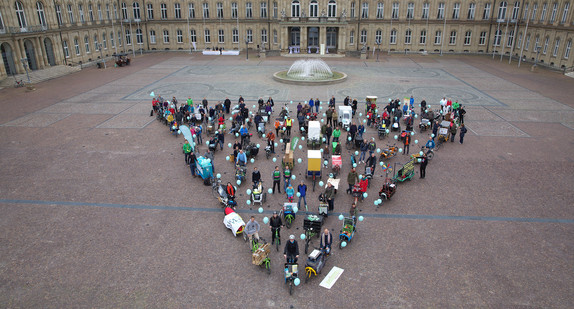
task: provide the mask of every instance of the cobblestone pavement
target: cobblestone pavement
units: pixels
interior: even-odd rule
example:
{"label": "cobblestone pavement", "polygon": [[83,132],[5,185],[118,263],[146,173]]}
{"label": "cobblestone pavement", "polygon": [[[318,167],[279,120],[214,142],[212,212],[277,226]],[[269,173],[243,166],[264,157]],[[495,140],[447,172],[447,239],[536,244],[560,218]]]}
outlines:
{"label": "cobblestone pavement", "polygon": [[[274,71],[287,70],[293,58],[244,59],[240,56],[224,58],[178,53],[161,53],[136,57],[129,68],[89,69],[39,84],[32,93],[22,89],[1,89],[0,140],[0,307],[98,307],[225,308],[236,307],[321,308],[518,307],[570,308],[574,302],[574,211],[572,207],[574,178],[574,126],[573,79],[543,69],[531,74],[527,65],[520,68],[481,56],[389,56],[379,62],[345,58],[326,59],[333,69],[349,74],[348,82],[335,85],[307,87],[279,84],[270,77]],[[280,104],[316,97],[326,101],[333,94],[341,105],[345,94],[364,102],[365,95],[377,95],[382,103],[390,97],[425,97],[432,106],[443,96],[450,96],[466,105],[468,133],[463,144],[449,143],[439,150],[427,168],[427,177],[402,183],[393,199],[377,209],[373,204],[385,176],[378,167],[368,197],[359,206],[364,221],[358,223],[356,237],[345,249],[335,249],[321,276],[297,287],[291,297],[283,281],[282,253],[271,251],[272,271],[270,275],[252,265],[248,246],[222,225],[223,215],[210,190],[197,179],[192,179],[181,152],[182,137],[171,136],[167,128],[149,116],[151,90],[165,97],[192,98],[197,102],[206,96],[211,104],[228,97],[235,102],[240,94],[253,105],[258,98],[271,96]],[[253,214],[260,223],[286,200],[284,195],[269,195],[263,214],[246,204],[246,183],[239,188],[239,213],[245,220]],[[334,213],[324,224],[337,235],[341,226],[338,214],[347,212],[352,198],[342,190],[337,193]],[[234,170],[224,157],[231,151],[228,147],[216,153],[215,168],[224,181],[232,181]],[[254,164],[261,170],[267,189],[271,183],[271,169],[281,161],[280,153],[276,164],[260,152]],[[333,266],[345,269],[330,291],[318,285]],[[305,178],[306,147],[294,153],[304,163],[295,165],[296,183]],[[303,233],[303,213],[299,213],[293,227],[282,230],[282,238]],[[411,154],[428,139],[428,132],[417,132]],[[318,189],[308,195],[309,209],[316,210]],[[344,150],[342,175],[348,174],[350,151]],[[401,154],[386,163],[405,163],[408,157]],[[386,140],[376,140],[378,148],[395,142],[392,136]],[[265,226],[261,236],[270,239],[270,231]],[[365,137],[376,136],[372,128]],[[228,135],[225,144],[236,140]]]}

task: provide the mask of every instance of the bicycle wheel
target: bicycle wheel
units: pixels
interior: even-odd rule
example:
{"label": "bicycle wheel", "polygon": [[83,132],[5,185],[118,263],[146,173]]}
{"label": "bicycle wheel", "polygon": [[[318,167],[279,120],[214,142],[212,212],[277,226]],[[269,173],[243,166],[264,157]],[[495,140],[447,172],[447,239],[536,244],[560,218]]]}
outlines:
{"label": "bicycle wheel", "polygon": [[269,275],[271,271],[270,266],[270,261],[268,257],[265,262],[265,266],[267,270],[268,275]]}
{"label": "bicycle wheel", "polygon": [[280,242],[278,238],[277,239],[277,235],[275,240],[276,246],[276,251],[279,251]]}
{"label": "bicycle wheel", "polygon": [[433,152],[429,152],[428,154],[427,152],[427,158],[428,160],[432,160],[433,156],[434,158],[434,153]]}
{"label": "bicycle wheel", "polygon": [[286,223],[285,224],[287,228],[290,228],[292,224],[293,216],[291,215],[287,215],[285,219]]}
{"label": "bicycle wheel", "polygon": [[347,150],[351,150],[353,146],[353,143],[352,142],[347,140],[347,143],[346,141],[345,146]]}
{"label": "bicycle wheel", "polygon": [[293,284],[291,280],[289,283],[289,294],[292,295],[293,291]]}
{"label": "bicycle wheel", "polygon": [[306,238],[305,247],[305,254],[308,254],[309,242],[309,238]]}
{"label": "bicycle wheel", "polygon": [[219,195],[218,189],[219,185],[215,185],[214,187],[213,185],[212,192],[213,196],[217,199],[219,199],[220,196]]}

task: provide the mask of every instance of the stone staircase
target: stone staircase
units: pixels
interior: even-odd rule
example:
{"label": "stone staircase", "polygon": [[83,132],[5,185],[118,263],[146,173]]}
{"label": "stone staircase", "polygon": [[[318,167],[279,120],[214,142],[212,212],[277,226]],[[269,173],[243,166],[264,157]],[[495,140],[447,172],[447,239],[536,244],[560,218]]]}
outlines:
{"label": "stone staircase", "polygon": [[[29,71],[29,75],[31,84],[34,84],[59,77],[81,70],[80,66],[75,66],[57,65],[55,66],[49,67],[41,70]],[[14,78],[19,81],[21,80],[25,83],[27,83],[28,79],[27,75],[25,74],[19,74],[14,77],[10,76],[0,81],[0,88],[13,87],[15,83]]]}

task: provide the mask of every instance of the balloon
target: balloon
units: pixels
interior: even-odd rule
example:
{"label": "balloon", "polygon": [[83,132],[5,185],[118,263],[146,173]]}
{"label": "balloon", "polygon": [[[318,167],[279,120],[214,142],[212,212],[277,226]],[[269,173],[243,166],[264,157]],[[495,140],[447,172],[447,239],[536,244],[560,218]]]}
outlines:
{"label": "balloon", "polygon": [[250,162],[253,163],[255,162],[255,159],[253,158],[251,158]]}
{"label": "balloon", "polygon": [[294,281],[294,285],[296,286],[300,285],[300,279],[299,278],[295,278]]}
{"label": "balloon", "polygon": [[324,136],[322,139],[323,142],[326,142],[326,138]]}
{"label": "balloon", "polygon": [[154,97],[155,95],[156,94],[152,91],[150,94],[151,97]]}
{"label": "balloon", "polygon": [[302,149],[302,145],[299,145],[299,149]]}
{"label": "balloon", "polygon": [[290,101],[290,104],[294,103],[292,102],[294,101]]}
{"label": "balloon", "polygon": [[300,237],[303,241],[304,240],[306,239],[306,235],[305,234],[301,234]]}
{"label": "balloon", "polygon": [[322,181],[320,181],[319,184],[320,187],[323,187],[324,186],[324,182]]}
{"label": "balloon", "polygon": [[389,129],[386,129],[386,130],[387,135],[390,131]]}
{"label": "balloon", "polygon": [[324,119],[321,119],[322,124],[324,121]]}
{"label": "balloon", "polygon": [[321,106],[318,108],[321,110],[324,108]]}
{"label": "balloon", "polygon": [[346,131],[349,132],[350,130],[349,126],[348,128],[347,126]]}
{"label": "balloon", "polygon": [[364,222],[364,217],[363,216],[359,216],[358,220],[362,222],[363,220]]}
{"label": "balloon", "polygon": [[343,241],[341,244],[342,249],[343,248],[346,247],[347,243],[348,242]]}
{"label": "balloon", "polygon": [[269,220],[269,218],[268,217],[264,217],[263,219],[263,223],[266,224],[268,224]]}
{"label": "balloon", "polygon": [[326,166],[328,165],[328,161],[326,159],[324,162],[325,167]]}
{"label": "balloon", "polygon": [[310,117],[308,116],[305,117],[308,119],[310,119]]}
{"label": "balloon", "polygon": [[228,147],[231,148],[232,148],[232,144],[230,143],[228,143]]}
{"label": "balloon", "polygon": [[274,143],[274,146],[277,147],[278,147],[278,143]]}
{"label": "balloon", "polygon": [[420,151],[419,154],[420,155],[422,156],[424,154],[423,151]]}
{"label": "balloon", "polygon": [[[305,139],[305,137],[301,137],[301,140],[304,141]],[[304,128],[301,129],[304,131]]]}
{"label": "balloon", "polygon": [[356,168],[357,166],[357,164],[355,163],[353,163],[353,168]]}
{"label": "balloon", "polygon": [[359,152],[357,151],[355,151],[355,155],[359,155]]}
{"label": "balloon", "polygon": [[251,195],[252,191],[249,189],[247,189],[246,192],[247,195]]}
{"label": "balloon", "polygon": [[297,161],[299,164],[302,163],[302,159],[300,157]]}
{"label": "balloon", "polygon": [[431,134],[431,137],[434,138],[435,136],[435,134]]}
{"label": "balloon", "polygon": [[266,134],[264,134],[263,133],[262,138],[267,138]]}
{"label": "balloon", "polygon": [[252,204],[251,203],[251,200],[247,200],[246,203],[248,205]]}
{"label": "balloon", "polygon": [[284,119],[287,119],[287,116],[284,116]]}
{"label": "balloon", "polygon": [[415,133],[413,130],[411,133],[411,135],[412,137]]}
{"label": "balloon", "polygon": [[379,166],[383,166],[384,164],[385,163],[381,161],[379,164],[381,165]]}
{"label": "balloon", "polygon": [[396,136],[395,134],[394,139],[397,140],[398,138],[397,134]]}
{"label": "balloon", "polygon": [[363,119],[363,123],[366,123],[368,121],[364,120]]}
{"label": "balloon", "polygon": [[277,160],[277,158],[273,158],[273,162],[276,162]]}
{"label": "balloon", "polygon": [[301,195],[300,192],[297,192],[296,195],[298,197],[302,196]]}
{"label": "balloon", "polygon": [[351,141],[352,139],[353,138],[349,136],[348,139],[348,141]]}
{"label": "balloon", "polygon": [[178,129],[177,133],[180,134],[181,134],[181,130]]}
{"label": "balloon", "polygon": [[269,195],[270,194],[274,193],[273,192],[273,191],[270,187],[268,190]]}
{"label": "balloon", "polygon": [[418,140],[415,140],[415,144],[418,144]]}
{"label": "balloon", "polygon": [[218,173],[216,176],[219,180],[221,178],[221,174]]}
{"label": "balloon", "polygon": [[418,118],[418,115],[416,113],[414,117],[417,118]]}
{"label": "balloon", "polygon": [[377,150],[377,153],[380,153],[381,151],[381,149],[379,147]]}
{"label": "balloon", "polygon": [[209,141],[206,141],[206,145],[209,146]]}
{"label": "balloon", "polygon": [[377,200],[379,205],[383,203],[382,199],[379,199]]}
{"label": "balloon", "polygon": [[363,175],[361,174],[359,174],[359,179],[362,179],[363,177]]}
{"label": "balloon", "polygon": [[343,220],[344,219],[344,215],[342,214],[340,214],[338,218],[340,219],[338,220]]}
{"label": "balloon", "polygon": [[296,213],[298,212],[298,207],[296,206],[293,207],[293,212]]}
{"label": "balloon", "polygon": [[378,200],[376,200],[373,202],[376,207],[378,204]]}
{"label": "balloon", "polygon": [[361,113],[360,112],[359,117],[362,117],[364,115]]}
{"label": "balloon", "polygon": [[256,105],[251,106],[254,108],[256,108]]}
{"label": "balloon", "polygon": [[230,156],[226,156],[226,161],[230,161]]}
{"label": "balloon", "polygon": [[295,180],[297,178],[295,177],[297,176],[293,175],[292,174],[291,179]]}
{"label": "balloon", "polygon": [[419,163],[423,160],[420,158],[418,158],[417,161]]}
{"label": "balloon", "polygon": [[399,153],[402,153],[403,151],[403,149],[401,148],[399,148]]}
{"label": "balloon", "polygon": [[241,185],[241,180],[237,180],[236,184],[237,182],[237,185]]}
{"label": "balloon", "polygon": [[257,144],[256,147],[259,148],[261,147],[260,144]]}
{"label": "balloon", "polygon": [[261,206],[258,210],[259,213],[263,213],[263,211],[264,211],[262,207]]}
{"label": "balloon", "polygon": [[326,117],[326,113],[322,113],[324,114],[321,116]]}
{"label": "balloon", "polygon": [[231,117],[228,119],[231,121],[234,119]]}
{"label": "balloon", "polygon": [[321,154],[324,150],[322,147],[320,150]]}
{"label": "balloon", "polygon": [[283,139],[280,139],[280,143],[283,143]]}
{"label": "balloon", "polygon": [[366,198],[368,197],[368,193],[364,192],[366,193],[363,193],[363,197]]}

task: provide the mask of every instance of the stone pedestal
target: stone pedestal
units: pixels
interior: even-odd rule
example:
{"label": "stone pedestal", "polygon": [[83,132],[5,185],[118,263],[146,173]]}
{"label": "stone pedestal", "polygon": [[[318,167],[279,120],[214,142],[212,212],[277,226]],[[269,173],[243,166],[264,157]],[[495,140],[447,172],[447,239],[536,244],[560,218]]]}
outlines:
{"label": "stone pedestal", "polygon": [[367,55],[366,51],[361,51],[360,59],[365,60],[367,59]]}
{"label": "stone pedestal", "polygon": [[262,58],[266,58],[266,51],[262,50],[260,50],[259,53],[259,57]]}

